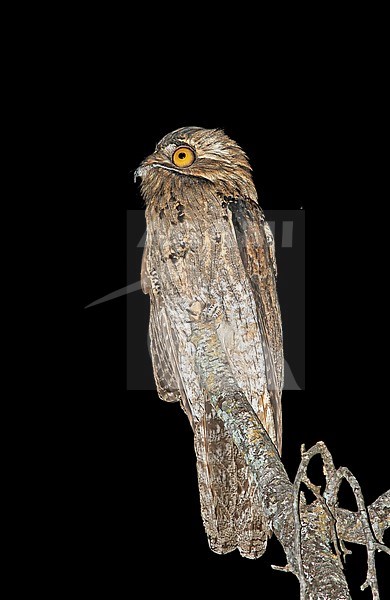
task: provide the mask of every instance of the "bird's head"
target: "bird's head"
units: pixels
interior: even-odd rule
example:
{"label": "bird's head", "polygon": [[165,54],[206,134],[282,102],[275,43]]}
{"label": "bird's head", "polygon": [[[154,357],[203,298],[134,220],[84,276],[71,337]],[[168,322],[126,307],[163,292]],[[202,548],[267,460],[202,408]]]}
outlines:
{"label": "bird's head", "polygon": [[251,175],[251,168],[243,150],[220,129],[206,129],[198,127],[184,127],[167,134],[157,145],[155,151],[143,161],[134,174],[134,180],[139,176],[142,180],[141,187],[144,198],[148,202],[165,192],[172,192],[187,186],[192,186],[197,183],[207,186],[211,186],[224,195],[236,197],[258,199],[256,194]]}

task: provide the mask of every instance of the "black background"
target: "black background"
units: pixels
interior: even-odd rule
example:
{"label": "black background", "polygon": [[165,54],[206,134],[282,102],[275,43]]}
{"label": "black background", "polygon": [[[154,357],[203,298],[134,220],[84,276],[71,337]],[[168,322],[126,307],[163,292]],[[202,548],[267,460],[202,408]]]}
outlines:
{"label": "black background", "polygon": [[[117,84],[96,75],[77,100],[78,136],[73,160],[77,179],[74,204],[81,249],[78,259],[81,274],[77,295],[78,337],[75,341],[80,373],[71,442],[76,466],[72,474],[74,561],[76,571],[97,584],[107,574],[131,593],[135,582],[147,589],[155,579],[162,590],[180,590],[175,573],[186,569],[189,585],[203,594],[203,573],[216,574],[206,589],[220,591],[221,574],[240,583],[240,591],[266,590],[278,597],[299,598],[298,586],[293,576],[271,570],[270,564],[284,565],[283,553],[273,538],[265,556],[257,561],[242,560],[237,552],[221,557],[210,552],[201,523],[191,429],[179,406],[162,403],[154,392],[126,390],[126,301],[125,297],[84,311],[84,306],[105,294],[126,285],[126,210],[144,207],[137,188],[133,183],[131,173],[165,133],[184,125],[221,127],[248,152],[263,209],[306,209],[307,222],[307,346],[306,391],[285,392],[283,460],[290,477],[295,477],[302,442],[308,447],[321,439],[327,444],[336,464],[348,466],[360,482],[368,504],[390,486],[383,467],[388,460],[385,443],[387,431],[381,373],[386,369],[374,342],[363,341],[378,310],[370,292],[378,285],[365,261],[374,252],[372,238],[365,231],[367,211],[354,206],[351,180],[357,180],[366,202],[379,192],[373,186],[374,168],[366,148],[370,141],[370,117],[364,117],[339,95],[292,79],[275,90],[265,82],[259,93],[236,94],[233,87],[223,93],[224,81],[206,87],[198,77],[163,86],[159,82],[143,93],[142,78],[131,87],[131,67]],[[365,577],[364,552],[354,545],[354,555],[347,559],[352,595],[369,599],[369,592],[356,592]],[[383,590],[386,558],[381,554],[376,561]],[[141,310],[146,310],[148,299],[140,294]],[[146,578],[140,574],[141,565],[148,570]],[[162,565],[163,575],[155,575]],[[345,494],[345,507],[351,501]]]}

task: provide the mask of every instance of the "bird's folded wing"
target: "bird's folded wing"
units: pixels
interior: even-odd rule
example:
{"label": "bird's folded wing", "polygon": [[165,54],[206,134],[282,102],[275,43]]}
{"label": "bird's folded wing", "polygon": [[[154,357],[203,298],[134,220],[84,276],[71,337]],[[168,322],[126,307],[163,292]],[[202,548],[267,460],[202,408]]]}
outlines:
{"label": "bird's folded wing", "polygon": [[274,413],[278,447],[281,452],[282,434],[281,395],[283,385],[284,367],[282,329],[280,311],[276,288],[274,250],[272,233],[265,221],[264,216],[258,204],[246,198],[245,200],[235,200],[229,207],[232,213],[232,221],[241,257],[252,287],[257,310],[257,317],[262,339],[267,371],[267,382]]}

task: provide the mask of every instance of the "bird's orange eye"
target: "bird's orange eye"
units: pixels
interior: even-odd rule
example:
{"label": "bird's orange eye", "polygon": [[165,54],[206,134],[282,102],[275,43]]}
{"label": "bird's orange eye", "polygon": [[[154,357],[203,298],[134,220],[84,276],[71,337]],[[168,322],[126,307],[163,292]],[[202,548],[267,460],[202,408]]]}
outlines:
{"label": "bird's orange eye", "polygon": [[188,167],[193,164],[195,158],[195,154],[190,148],[186,147],[181,147],[176,150],[173,155],[172,160],[176,167]]}

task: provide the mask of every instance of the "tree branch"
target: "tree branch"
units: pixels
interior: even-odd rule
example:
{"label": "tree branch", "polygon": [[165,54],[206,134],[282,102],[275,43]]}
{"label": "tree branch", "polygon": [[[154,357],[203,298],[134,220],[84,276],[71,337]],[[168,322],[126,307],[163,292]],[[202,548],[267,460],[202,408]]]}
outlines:
{"label": "tree branch", "polygon": [[[371,531],[371,526],[379,541],[389,524],[389,492],[381,496],[367,511],[356,480],[347,469],[335,469],[330,453],[322,441],[306,452],[303,448],[302,460],[293,486],[290,482],[277,450],[234,379],[214,327],[206,322],[192,323],[192,337],[196,350],[196,360],[201,384],[209,400],[247,462],[258,487],[259,501],[269,526],[283,546],[287,559],[287,565],[278,569],[294,573],[300,581],[301,600],[348,600],[350,596],[344,573],[338,542],[345,535],[346,540],[365,544],[368,550],[369,562],[366,584],[371,586],[375,599],[379,597],[376,584],[374,556],[375,549],[389,551],[386,547],[376,541]],[[324,496],[320,495],[320,490],[309,481],[306,471],[310,459],[318,452],[322,456],[327,484]],[[357,498],[359,513],[352,513],[336,507],[337,493],[342,478],[346,478],[352,486]],[[307,506],[300,490],[302,482],[315,493],[316,500]],[[345,547],[340,545],[346,555]]]}
{"label": "tree branch", "polygon": [[[340,508],[336,508],[337,522],[337,531],[340,538],[348,542],[360,544],[365,544],[366,540],[361,519],[358,512],[353,512]],[[386,529],[390,527],[390,491],[387,491],[371,504],[368,508],[368,512],[371,525],[377,539],[383,543],[383,536]]]}
{"label": "tree branch", "polygon": [[303,503],[298,508],[299,513],[298,522],[293,486],[289,480],[276,449],[247,401],[241,392],[211,396],[211,401],[247,462],[258,485],[260,503],[272,530],[283,546],[290,570],[297,576],[300,582],[302,600],[323,600],[327,599],[348,600],[350,596],[343,569],[332,549],[330,531],[333,526],[332,519],[322,503],[317,500],[308,506]]}

